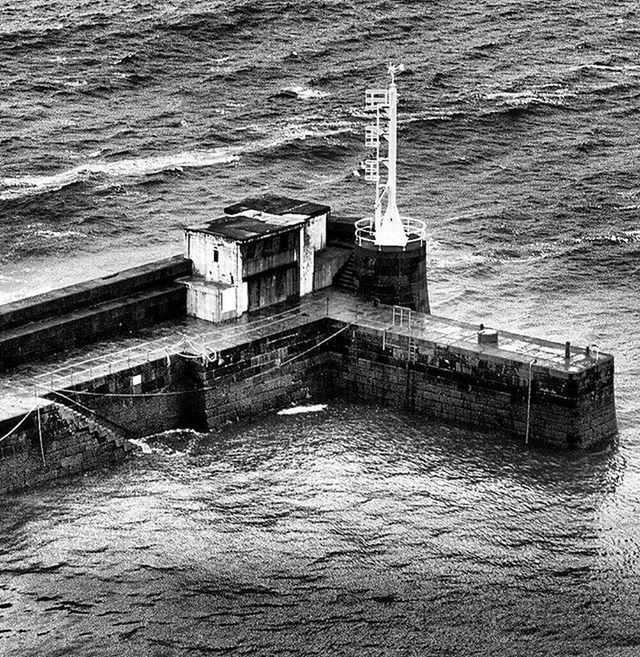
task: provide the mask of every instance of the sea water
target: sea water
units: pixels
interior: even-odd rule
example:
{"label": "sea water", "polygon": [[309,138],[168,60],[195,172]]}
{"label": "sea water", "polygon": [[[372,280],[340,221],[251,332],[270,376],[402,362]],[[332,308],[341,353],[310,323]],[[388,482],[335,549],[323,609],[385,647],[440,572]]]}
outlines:
{"label": "sea water", "polygon": [[619,437],[611,450],[595,454],[562,454],[526,448],[515,439],[440,425],[396,411],[335,403],[316,413],[277,416],[214,436],[168,435],[126,465],[0,502],[0,654],[27,655],[376,654],[579,654],[630,655],[638,653],[640,461],[640,338],[637,284],[640,249],[638,4],[634,1],[567,2],[502,0],[498,2],[210,1],[0,0],[0,302],[180,252],[183,226],[213,218],[226,203],[267,191],[329,204],[337,215],[360,217],[371,213],[373,190],[358,176],[357,163],[368,156],[364,146],[364,88],[383,87],[389,61],[406,65],[399,79],[399,204],[401,213],[427,221],[431,307],[438,314],[615,353]]}

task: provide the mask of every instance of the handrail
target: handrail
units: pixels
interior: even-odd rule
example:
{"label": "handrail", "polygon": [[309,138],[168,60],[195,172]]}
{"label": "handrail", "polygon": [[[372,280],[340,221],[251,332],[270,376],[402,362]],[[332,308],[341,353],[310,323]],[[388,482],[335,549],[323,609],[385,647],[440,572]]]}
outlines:
{"label": "handrail", "polygon": [[[254,319],[244,325],[235,323],[227,326],[215,326],[193,334],[185,335],[176,343],[174,335],[137,344],[127,348],[93,357],[82,361],[71,362],[52,370],[32,376],[36,386],[54,391],[54,379],[57,387],[64,385],[74,385],[74,378],[80,378],[83,373],[92,373],[94,369],[104,368],[109,374],[120,364],[144,363],[149,361],[151,354],[164,354],[168,357],[185,351],[185,344],[192,348],[188,351],[197,352],[211,350],[212,346],[221,344],[238,333],[241,326],[243,335],[248,336],[269,326],[280,324],[314,310],[323,310],[318,316],[326,314],[326,301],[317,299],[303,302],[299,305],[276,314]],[[214,330],[216,335],[211,335]]]}
{"label": "handrail", "polygon": [[[403,217],[401,219],[403,227],[407,236],[407,244],[426,242],[426,223],[418,219]],[[355,239],[359,246],[364,242],[375,244],[375,235],[374,218],[368,217],[355,222]]]}

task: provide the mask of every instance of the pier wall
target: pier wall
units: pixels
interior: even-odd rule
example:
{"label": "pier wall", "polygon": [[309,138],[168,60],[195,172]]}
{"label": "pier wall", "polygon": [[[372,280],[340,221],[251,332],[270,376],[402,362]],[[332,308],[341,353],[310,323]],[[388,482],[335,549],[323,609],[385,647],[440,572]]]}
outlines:
{"label": "pier wall", "polygon": [[[340,359],[338,370],[340,376],[336,384],[342,395],[362,401],[371,401],[422,413],[427,416],[469,426],[502,431],[522,438],[526,435],[529,380],[529,365],[520,361],[477,351],[362,327],[354,327],[342,334],[338,346]],[[613,357],[601,356],[601,362],[586,372],[570,373],[538,365],[532,366],[531,402],[529,433],[530,441],[565,448],[588,448],[611,438],[617,432],[613,382]]]}
{"label": "pier wall", "polygon": [[[71,387],[64,394],[70,399],[94,411],[98,420],[103,419],[126,431],[129,437],[138,438],[177,428],[203,430],[207,427],[204,422],[199,393],[192,390],[200,385],[192,372],[193,366],[191,361],[181,356],[155,358],[143,364],[133,365],[127,369],[94,379],[88,383]],[[57,401],[66,402],[63,398],[57,396]]]}
{"label": "pier wall", "polygon": [[[208,359],[180,355],[153,360],[73,387],[64,393],[66,397],[95,411],[98,420],[109,421],[127,431],[131,437],[142,437],[168,430],[189,428],[201,431],[213,431],[228,423],[252,418],[259,414],[310,398],[328,398],[333,395],[337,357],[323,346],[316,347],[326,336],[328,320],[323,319],[247,342],[209,355]],[[65,398],[53,396],[64,404]]]}
{"label": "pier wall", "polygon": [[337,372],[337,357],[321,343],[326,339],[329,320],[322,319],[291,329],[273,334],[220,352],[208,363],[192,362],[192,371],[199,388],[204,390],[200,400],[208,430],[214,430],[231,421],[246,420],[268,411],[282,408],[312,398],[316,400],[330,398],[334,395]]}
{"label": "pier wall", "polygon": [[115,275],[82,283],[0,306],[0,371],[28,361],[89,343],[103,337],[134,331],[166,319],[183,316],[186,312],[186,289],[174,279],[191,274],[191,262],[181,257],[174,257],[125,271]]}
{"label": "pier wall", "polygon": [[[122,461],[135,447],[121,437],[93,421],[57,404],[49,404],[40,409],[40,432],[36,411],[31,414],[18,430],[0,443],[0,495],[39,486],[62,478]],[[0,435],[7,433],[15,426],[15,420],[0,422]],[[42,434],[42,447],[39,441]]]}
{"label": "pier wall", "polygon": [[[517,359],[372,328],[348,325],[325,317],[295,328],[270,334],[201,358],[181,356],[156,360],[95,381],[82,388],[97,395],[74,397],[100,414],[127,428],[135,436],[144,436],[170,429],[191,428],[202,431],[214,431],[229,422],[243,420],[308,399],[328,399],[337,396],[405,409],[458,424],[500,431],[523,438],[527,431],[527,412],[529,397],[529,365]],[[566,448],[589,448],[610,438],[617,432],[614,396],[612,356],[601,355],[597,364],[587,370],[575,373],[534,364],[531,371],[530,442]],[[104,392],[123,396],[103,397]],[[138,393],[158,394],[144,397]]]}
{"label": "pier wall", "polygon": [[[143,362],[54,395],[56,401],[69,404],[69,410],[52,404],[41,411],[46,466],[42,465],[35,414],[30,415],[20,429],[0,444],[0,492],[23,489],[120,459],[132,445],[118,436],[141,437],[172,429],[218,430],[231,422],[247,420],[307,400],[353,399],[416,412],[432,418],[513,435],[523,441],[527,428],[530,364],[502,350],[499,354],[484,348],[436,342],[396,331],[351,324],[326,316],[289,329],[269,331],[267,327],[260,328],[258,337],[204,356],[184,354]],[[547,367],[538,363],[531,368],[530,442],[572,449],[586,449],[610,439],[616,434],[612,356],[600,354],[587,368]],[[0,424],[0,436],[12,430],[20,417]],[[83,405],[82,416],[73,410],[75,401]]]}

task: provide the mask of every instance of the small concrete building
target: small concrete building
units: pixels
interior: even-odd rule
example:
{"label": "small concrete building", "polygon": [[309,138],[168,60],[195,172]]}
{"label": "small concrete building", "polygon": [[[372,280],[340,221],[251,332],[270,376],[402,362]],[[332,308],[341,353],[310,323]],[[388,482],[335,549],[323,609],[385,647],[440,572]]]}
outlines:
{"label": "small concrete building", "polygon": [[272,195],[244,200],[224,209],[225,215],[201,226],[190,227],[185,230],[185,255],[193,262],[193,276],[183,281],[187,287],[187,314],[210,321],[217,322],[238,317],[247,311],[254,311],[289,299],[303,296],[313,291],[317,253],[324,251],[326,244],[326,226],[330,210],[329,206],[277,196]]}

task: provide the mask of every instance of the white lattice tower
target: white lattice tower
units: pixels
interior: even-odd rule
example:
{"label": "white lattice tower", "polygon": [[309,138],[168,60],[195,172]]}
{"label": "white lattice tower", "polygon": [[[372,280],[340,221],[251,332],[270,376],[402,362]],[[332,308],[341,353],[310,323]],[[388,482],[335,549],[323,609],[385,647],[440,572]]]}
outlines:
{"label": "white lattice tower", "polygon": [[[375,124],[367,126],[365,130],[365,143],[366,147],[375,149],[375,159],[365,160],[365,180],[376,183],[376,196],[373,223],[376,244],[380,246],[406,246],[407,238],[397,206],[396,185],[397,153],[397,88],[395,82],[395,74],[401,68],[391,65],[389,71],[391,80],[388,89],[370,89],[366,91],[365,109],[375,114]],[[386,149],[382,148],[382,136],[387,141]],[[386,195],[386,209],[383,213],[383,202]],[[381,174],[386,167],[386,176]]]}

